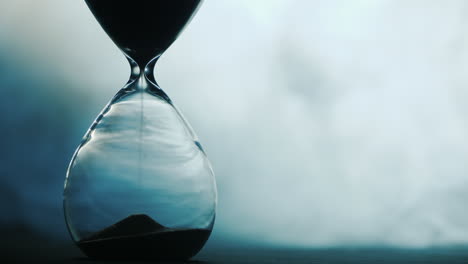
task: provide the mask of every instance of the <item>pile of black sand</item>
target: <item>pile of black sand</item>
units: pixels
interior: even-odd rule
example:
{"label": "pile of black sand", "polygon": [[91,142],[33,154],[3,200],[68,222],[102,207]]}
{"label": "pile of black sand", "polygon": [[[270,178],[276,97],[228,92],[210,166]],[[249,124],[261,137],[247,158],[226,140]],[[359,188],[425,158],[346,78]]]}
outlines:
{"label": "pile of black sand", "polygon": [[77,243],[78,247],[89,257],[94,259],[109,260],[186,260],[192,257],[199,252],[209,237],[211,230],[201,229],[174,229],[165,227],[146,215],[132,215],[82,240]]}

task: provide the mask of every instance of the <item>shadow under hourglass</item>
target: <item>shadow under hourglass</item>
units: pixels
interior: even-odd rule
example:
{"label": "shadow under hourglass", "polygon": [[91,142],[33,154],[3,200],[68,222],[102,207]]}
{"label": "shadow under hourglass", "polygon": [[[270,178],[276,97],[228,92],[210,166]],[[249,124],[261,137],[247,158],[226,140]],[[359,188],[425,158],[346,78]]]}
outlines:
{"label": "shadow under hourglass", "polygon": [[182,261],[168,261],[140,260],[127,260],[129,261],[121,260],[116,261],[110,260],[95,260],[88,258],[84,257],[81,257],[73,259],[74,263],[92,264],[103,263],[107,264],[118,263],[124,264],[129,263],[143,263],[141,264],[148,263],[171,264],[210,264],[210,262],[194,260]]}

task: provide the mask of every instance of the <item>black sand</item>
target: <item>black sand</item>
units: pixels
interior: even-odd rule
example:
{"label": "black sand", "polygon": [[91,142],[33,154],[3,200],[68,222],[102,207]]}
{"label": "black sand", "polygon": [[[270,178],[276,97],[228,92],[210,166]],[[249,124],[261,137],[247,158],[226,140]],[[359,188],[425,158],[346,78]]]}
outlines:
{"label": "black sand", "polygon": [[200,0],[86,0],[86,2],[100,24],[117,45],[137,62],[141,67],[150,60],[161,53],[169,47],[194,13],[200,3]]}
{"label": "black sand", "polygon": [[87,238],[82,240],[77,243],[78,247],[89,257],[93,259],[108,260],[184,260],[191,258],[199,252],[207,240],[211,232],[210,230],[200,229],[173,229],[164,227],[146,215],[132,215],[117,223],[94,234]]}

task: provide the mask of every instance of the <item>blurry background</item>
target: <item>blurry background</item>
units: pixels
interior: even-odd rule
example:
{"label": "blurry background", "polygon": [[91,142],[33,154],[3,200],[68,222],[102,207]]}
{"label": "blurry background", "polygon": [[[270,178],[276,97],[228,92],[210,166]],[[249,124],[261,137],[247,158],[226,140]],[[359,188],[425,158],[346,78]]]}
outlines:
{"label": "blurry background", "polygon": [[[211,243],[243,242],[307,247],[361,245],[387,245],[403,247],[419,247],[468,243],[468,100],[468,2],[461,0],[397,0],[312,1],[308,0],[207,0],[185,31],[159,62],[156,71],[158,82],[184,113],[198,134],[212,162],[217,177],[219,196],[218,217]],[[0,0],[0,136],[0,226],[2,230],[26,229],[52,238],[68,240],[62,209],[62,189],[69,160],[88,127],[107,102],[127,81],[130,70],[124,57],[103,31],[82,0]]]}

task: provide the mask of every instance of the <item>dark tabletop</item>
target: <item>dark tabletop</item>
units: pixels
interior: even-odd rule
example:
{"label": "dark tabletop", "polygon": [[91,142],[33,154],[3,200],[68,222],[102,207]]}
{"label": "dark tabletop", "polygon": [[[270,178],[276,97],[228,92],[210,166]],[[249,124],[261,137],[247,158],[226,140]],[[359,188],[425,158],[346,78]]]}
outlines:
{"label": "dark tabletop", "polygon": [[[213,264],[222,263],[230,264],[245,263],[260,264],[264,263],[313,264],[334,264],[399,263],[419,263],[423,264],[440,263],[446,264],[457,263],[468,263],[468,247],[461,247],[418,249],[361,248],[343,248],[315,249],[257,246],[225,241],[221,242],[212,241],[191,261],[184,263],[209,263]],[[105,262],[89,260],[69,241],[54,241],[43,236],[15,230],[9,230],[7,235],[1,243],[1,256],[0,263],[75,263],[82,264],[105,263],[137,263],[136,261],[124,262]]]}

